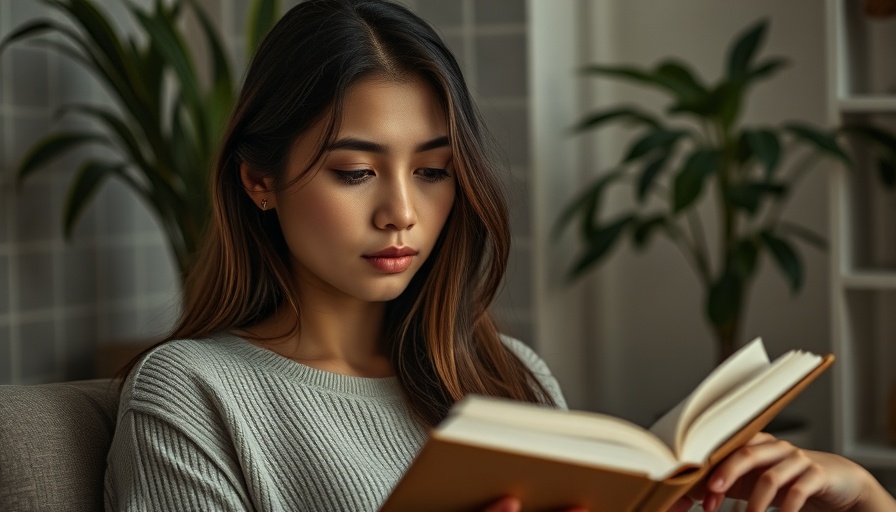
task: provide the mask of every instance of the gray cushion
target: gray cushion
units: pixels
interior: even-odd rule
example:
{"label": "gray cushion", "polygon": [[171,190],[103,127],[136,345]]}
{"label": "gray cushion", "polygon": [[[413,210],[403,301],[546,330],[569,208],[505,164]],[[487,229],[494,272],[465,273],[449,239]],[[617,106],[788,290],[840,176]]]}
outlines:
{"label": "gray cushion", "polygon": [[37,511],[103,511],[103,480],[106,456],[114,430],[118,404],[118,382],[110,380],[93,380],[62,383],[22,386],[0,385],[0,511],[18,512]]}

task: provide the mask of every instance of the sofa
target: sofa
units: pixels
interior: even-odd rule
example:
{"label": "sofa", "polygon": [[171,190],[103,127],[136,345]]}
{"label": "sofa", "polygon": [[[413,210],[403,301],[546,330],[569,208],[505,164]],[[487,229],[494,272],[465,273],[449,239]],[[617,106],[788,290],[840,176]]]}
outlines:
{"label": "sofa", "polygon": [[111,443],[116,421],[118,404],[118,382],[110,379],[102,379],[37,385],[0,385],[0,512],[79,512],[103,510],[103,482],[106,454]]}

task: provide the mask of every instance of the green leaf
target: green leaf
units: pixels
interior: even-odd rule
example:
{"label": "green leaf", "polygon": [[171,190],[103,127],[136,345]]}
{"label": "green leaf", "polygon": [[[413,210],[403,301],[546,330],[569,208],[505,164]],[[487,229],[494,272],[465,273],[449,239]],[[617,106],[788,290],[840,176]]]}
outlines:
{"label": "green leaf", "polygon": [[788,233],[821,250],[827,250],[827,240],[821,235],[801,225],[782,220],[778,222],[776,229],[777,232],[783,235]]}
{"label": "green leaf", "polygon": [[706,311],[710,321],[715,326],[722,326],[736,319],[740,311],[743,293],[743,283],[736,273],[726,268],[721,277],[710,286],[707,296]]}
{"label": "green leaf", "polygon": [[690,206],[699,196],[703,188],[704,182],[708,176],[717,170],[721,162],[721,157],[717,150],[700,149],[691,154],[681,171],[675,177],[673,189],[673,212],[678,213]]}
{"label": "green leaf", "polygon": [[183,171],[178,178],[179,189],[196,190],[183,182],[187,180],[189,175],[199,171],[200,159],[197,146],[196,135],[189,130],[182,105],[184,100],[182,95],[177,95],[172,102],[171,109],[171,131],[169,143],[172,159],[177,168]]}
{"label": "green leaf", "polygon": [[145,14],[137,10],[135,15],[153,42],[158,47],[161,54],[174,71],[178,78],[178,85],[192,113],[191,117],[197,128],[197,132],[204,135],[205,131],[205,121],[202,112],[202,100],[199,83],[191,57],[181,36],[175,30],[175,26],[172,20],[165,21]]}
{"label": "green leaf", "polygon": [[60,113],[63,114],[70,111],[79,113],[93,118],[97,120],[106,127],[106,130],[117,138],[122,155],[139,165],[149,165],[139,142],[125,121],[118,117],[114,111],[100,106],[85,104],[73,104],[64,106],[60,109]]}
{"label": "green leaf", "polygon": [[655,180],[667,162],[669,156],[669,152],[662,152],[645,166],[639,177],[637,189],[637,199],[642,202],[646,199]]}
{"label": "green leaf", "polygon": [[777,237],[770,232],[767,231],[760,234],[764,243],[771,253],[779,269],[788,281],[793,292],[797,291],[801,288],[803,280],[803,266],[797,254],[789,243],[783,239]]}
{"label": "green leaf", "polygon": [[766,129],[760,129],[758,130],[745,130],[743,135],[746,146],[749,150],[764,167],[766,178],[770,179],[774,174],[780,159],[781,149],[780,143],[777,136],[773,131]]}
{"label": "green leaf", "polygon": [[553,230],[553,236],[558,237],[562,231],[577,215],[581,215],[582,219],[580,224],[582,237],[586,238],[596,230],[595,214],[599,209],[601,197],[606,188],[624,175],[622,168],[607,173],[600,177],[575,199],[565,207],[558,218]]}
{"label": "green leaf", "polygon": [[728,82],[724,82],[712,92],[712,96],[717,108],[717,115],[726,130],[731,129],[740,113],[743,99],[744,87],[740,85]]}
{"label": "green leaf", "polygon": [[767,196],[782,197],[787,191],[787,187],[780,184],[765,182],[745,182],[730,186],[726,192],[726,196],[731,204],[746,211],[752,216],[758,212],[763,199]]}
{"label": "green leaf", "polygon": [[275,0],[254,0],[250,6],[250,10],[247,19],[246,45],[247,43],[246,55],[250,57],[254,54],[260,42],[277,21],[280,10],[279,1]]}
{"label": "green leaf", "polygon": [[744,85],[752,83],[758,80],[775,73],[781,68],[789,64],[789,60],[782,58],[769,58],[749,72],[748,76],[743,81]]}
{"label": "green leaf", "polygon": [[201,24],[206,41],[211,50],[213,57],[212,78],[213,83],[229,90],[233,89],[232,79],[230,65],[220,37],[214,25],[201,5],[197,0],[188,0]]}
{"label": "green leaf", "polygon": [[595,129],[605,124],[614,120],[628,121],[637,124],[645,124],[654,128],[660,128],[661,124],[651,115],[640,110],[635,107],[621,107],[594,113],[585,118],[573,127],[573,131],[579,132],[591,129]]}
{"label": "green leaf", "polygon": [[234,103],[234,92],[230,83],[219,82],[215,84],[206,100],[206,112],[208,119],[207,126],[209,130],[207,136],[208,140],[220,140],[229,114]]}
{"label": "green leaf", "polygon": [[760,246],[755,240],[751,238],[739,240],[730,256],[730,265],[731,271],[735,272],[742,282],[748,282],[756,270]]}
{"label": "green leaf", "polygon": [[20,40],[35,36],[48,31],[51,31],[57,26],[50,21],[42,20],[38,20],[22,26],[0,40],[0,53],[6,50],[8,46]]}
{"label": "green leaf", "polygon": [[815,146],[819,150],[830,154],[840,159],[848,166],[852,167],[852,161],[833,136],[802,123],[789,123],[784,125],[784,128],[800,139]]}
{"label": "green leaf", "polygon": [[110,175],[123,175],[124,164],[115,164],[93,161],[87,161],[78,171],[73,183],[69,190],[64,209],[64,235],[66,239],[70,238],[74,225],[98,189],[99,185],[105,181]]}
{"label": "green leaf", "polygon": [[744,87],[727,81],[723,81],[696,101],[688,103],[678,103],[671,106],[668,110],[669,114],[685,112],[694,114],[703,121],[707,118],[717,118],[726,128],[730,128],[740,111],[741,99]]}
{"label": "green leaf", "polygon": [[101,134],[90,133],[64,132],[45,136],[33,145],[26,154],[19,167],[17,174],[19,180],[23,180],[34,171],[46,165],[53,160],[83,144],[103,142],[106,140]]}
{"label": "green leaf", "polygon": [[679,102],[684,103],[690,103],[698,101],[708,93],[707,88],[697,79],[695,74],[691,71],[686,63],[675,60],[667,60],[660,63],[655,70],[653,75],[657,81],[665,85],[665,87],[675,95]]}
{"label": "green leaf", "polygon": [[667,225],[667,218],[663,215],[655,215],[648,218],[638,221],[633,233],[633,238],[636,248],[641,249],[645,247],[651,236],[657,229],[664,229]]}
{"label": "green leaf", "polygon": [[587,245],[585,253],[576,261],[570,274],[570,279],[576,278],[594,266],[607,255],[626,228],[635,218],[631,215],[626,215],[594,231],[590,237],[586,240]]}
{"label": "green leaf", "polygon": [[880,149],[890,152],[896,151],[896,135],[887,130],[872,124],[851,124],[844,126],[841,130],[848,135],[855,136],[864,141],[877,145]]}
{"label": "green leaf", "polygon": [[122,45],[116,31],[103,13],[96,8],[94,4],[86,0],[70,0],[66,2],[51,2],[51,4],[69,13],[83,28],[85,33],[93,43],[94,49],[100,50],[100,54],[106,59],[113,68],[121,70],[127,69]]}
{"label": "green leaf", "polygon": [[687,87],[680,82],[677,76],[675,80],[670,79],[670,77],[660,73],[648,71],[632,66],[620,66],[590,65],[583,68],[583,71],[590,74],[603,75],[613,78],[620,78],[660,89],[670,94],[678,99],[680,87]]}
{"label": "green leaf", "polygon": [[877,153],[882,154],[877,163],[879,175],[883,183],[889,187],[896,187],[896,171],[893,170],[896,165],[896,135],[887,130],[872,124],[867,124],[859,125],[853,124],[842,127],[842,131],[853,138],[859,140],[877,148]]}
{"label": "green leaf", "polygon": [[650,73],[639,68],[631,66],[588,65],[581,69],[586,74],[605,75],[616,78],[621,78],[643,83],[654,85],[657,83],[655,77]]}
{"label": "green leaf", "polygon": [[879,161],[879,173],[882,181],[887,187],[896,188],[896,162],[888,159],[883,159]]}
{"label": "green leaf", "polygon": [[764,38],[768,25],[768,20],[764,19],[755,24],[744,32],[744,34],[737,39],[729,53],[728,61],[727,74],[728,79],[732,81],[740,81],[747,77],[751,63],[756,53]]}
{"label": "green leaf", "polygon": [[626,163],[641,157],[658,148],[664,148],[668,153],[668,149],[678,141],[685,133],[676,129],[671,131],[661,127],[652,130],[648,132],[633,144],[624,158],[622,163]]}

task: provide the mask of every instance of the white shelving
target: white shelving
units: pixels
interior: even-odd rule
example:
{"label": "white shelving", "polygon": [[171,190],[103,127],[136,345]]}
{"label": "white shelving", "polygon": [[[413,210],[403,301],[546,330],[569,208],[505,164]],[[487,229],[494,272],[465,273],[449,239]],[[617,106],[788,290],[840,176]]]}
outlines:
{"label": "white shelving", "polygon": [[[891,392],[896,392],[896,192],[886,190],[877,175],[877,167],[864,155],[862,146],[856,146],[856,168],[848,173],[832,173],[831,216],[831,285],[833,350],[840,358],[834,369],[834,431],[837,450],[874,470],[896,470],[896,436],[887,434],[896,428],[887,419]],[[891,50],[896,44],[896,18],[873,20],[864,15],[861,2],[850,0],[828,0],[829,107],[832,124],[870,121],[896,130],[896,62],[891,59]]]}
{"label": "white shelving", "polygon": [[868,113],[896,112],[896,97],[892,96],[878,95],[859,95],[840,99],[836,102],[838,110],[846,114],[853,113],[857,114]]}

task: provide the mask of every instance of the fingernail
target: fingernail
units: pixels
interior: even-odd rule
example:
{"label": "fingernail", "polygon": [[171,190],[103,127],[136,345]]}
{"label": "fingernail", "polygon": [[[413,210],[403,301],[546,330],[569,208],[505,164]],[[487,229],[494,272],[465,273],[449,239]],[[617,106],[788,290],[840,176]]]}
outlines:
{"label": "fingernail", "polygon": [[719,477],[715,477],[710,483],[710,489],[714,491],[720,492],[724,490],[724,486],[725,482],[723,478]]}

